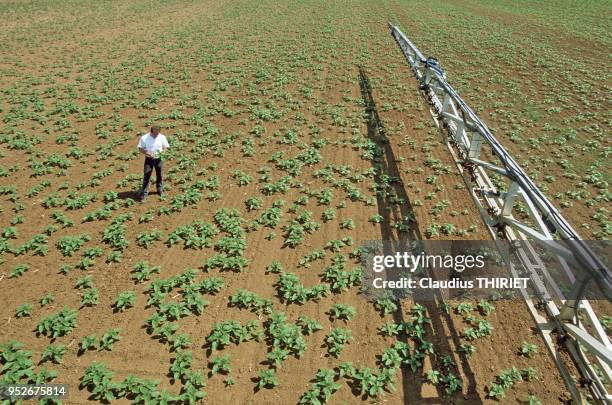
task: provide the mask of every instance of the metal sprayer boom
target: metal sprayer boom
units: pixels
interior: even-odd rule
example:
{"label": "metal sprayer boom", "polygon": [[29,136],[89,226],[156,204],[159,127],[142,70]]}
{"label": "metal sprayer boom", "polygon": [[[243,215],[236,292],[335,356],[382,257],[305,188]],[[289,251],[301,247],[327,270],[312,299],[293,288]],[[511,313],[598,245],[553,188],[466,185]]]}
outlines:
{"label": "metal sprayer boom", "polygon": [[[535,304],[525,289],[520,291],[569,390],[577,403],[583,403],[584,399],[559,353],[560,345],[566,349],[589,387],[594,398],[602,402],[612,401],[612,397],[607,391],[604,379],[611,380],[612,346],[605,331],[584,295],[586,284],[593,279],[608,300],[612,295],[612,275],[605,264],[584,241],[491,132],[486,125],[450,85],[438,61],[432,57],[426,58],[399,28],[389,23],[389,28],[411,68],[426,98],[432,106],[430,110],[437,126],[447,130],[447,145],[469,188],[471,194],[492,236],[496,241],[501,237],[515,244],[514,254],[528,273],[539,301]],[[557,258],[573,287],[568,295],[564,297],[532,243],[543,247]],[[513,214],[516,199],[522,197],[533,225],[517,219]],[[500,191],[489,178],[488,171],[508,179],[507,192]],[[482,154],[482,146],[487,146],[497,162],[488,161]],[[549,293],[550,288],[562,298],[558,307]],[[548,318],[543,317],[537,309],[537,303],[545,307]],[[595,361],[606,377],[601,378],[594,365]],[[510,265],[513,275],[518,270]],[[552,337],[553,331],[557,335],[554,342]]]}

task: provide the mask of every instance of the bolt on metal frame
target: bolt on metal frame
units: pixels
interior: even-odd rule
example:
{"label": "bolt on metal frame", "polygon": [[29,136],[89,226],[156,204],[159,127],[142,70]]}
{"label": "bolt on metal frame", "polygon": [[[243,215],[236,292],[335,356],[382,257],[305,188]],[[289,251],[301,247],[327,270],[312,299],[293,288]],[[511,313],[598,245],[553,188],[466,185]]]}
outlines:
{"label": "bolt on metal frame", "polygon": [[[602,403],[612,403],[612,395],[606,390],[605,381],[612,381],[612,344],[590,304],[583,296],[586,283],[594,279],[609,301],[612,292],[612,276],[609,270],[545,196],[495,137],[484,123],[464,101],[448,82],[445,73],[435,58],[426,58],[398,27],[389,23],[390,32],[398,44],[420,85],[422,92],[431,105],[431,112],[437,127],[447,131],[447,146],[493,238],[501,249],[500,237],[509,241],[513,247],[513,253],[531,279],[537,302],[522,288],[521,293],[533,319],[574,400],[581,404],[586,401],[560,355],[562,347],[566,349],[582,377],[581,385],[588,386],[594,398]],[[573,287],[565,297],[534,247],[541,246],[557,258]],[[532,225],[520,221],[512,215],[517,197],[525,203]],[[488,172],[496,173],[509,181],[506,192],[499,191],[488,176]],[[500,163],[496,164],[483,157],[483,146],[487,147]],[[569,264],[582,270],[589,276],[578,281]],[[512,274],[518,278],[520,269],[509,263]],[[601,379],[593,364],[598,365],[605,378]],[[545,308],[546,317],[537,308]],[[562,297],[556,302],[550,297]]]}

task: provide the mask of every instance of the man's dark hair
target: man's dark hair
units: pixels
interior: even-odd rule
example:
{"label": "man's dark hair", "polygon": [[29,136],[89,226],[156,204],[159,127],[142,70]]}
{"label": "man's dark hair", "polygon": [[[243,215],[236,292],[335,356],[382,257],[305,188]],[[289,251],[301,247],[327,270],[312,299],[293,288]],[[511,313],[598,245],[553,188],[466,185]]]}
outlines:
{"label": "man's dark hair", "polygon": [[152,132],[156,131],[154,132],[160,132],[160,127],[158,126],[151,126],[150,131]]}

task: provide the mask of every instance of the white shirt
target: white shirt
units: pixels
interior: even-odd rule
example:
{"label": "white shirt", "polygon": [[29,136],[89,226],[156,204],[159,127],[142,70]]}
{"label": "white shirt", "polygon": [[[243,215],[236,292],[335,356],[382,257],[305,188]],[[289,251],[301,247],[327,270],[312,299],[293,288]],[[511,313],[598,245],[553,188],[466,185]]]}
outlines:
{"label": "white shirt", "polygon": [[163,134],[159,133],[155,138],[149,132],[141,137],[138,144],[138,148],[146,149],[144,150],[151,154],[156,154],[164,148],[169,148],[169,144],[166,138]]}

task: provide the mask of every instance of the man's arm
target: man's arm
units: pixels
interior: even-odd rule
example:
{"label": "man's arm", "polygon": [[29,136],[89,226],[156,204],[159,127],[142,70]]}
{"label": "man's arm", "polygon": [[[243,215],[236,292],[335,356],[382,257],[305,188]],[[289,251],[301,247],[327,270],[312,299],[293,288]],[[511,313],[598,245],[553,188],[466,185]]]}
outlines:
{"label": "man's arm", "polygon": [[143,154],[147,157],[153,158],[153,155],[147,152],[146,147],[145,149],[146,144],[144,141],[144,137],[141,137],[138,144],[138,148],[141,154]]}
{"label": "man's arm", "polygon": [[144,154],[147,157],[153,158],[154,156],[151,154],[147,152],[147,150],[141,147],[137,148],[139,149],[140,153]]}

